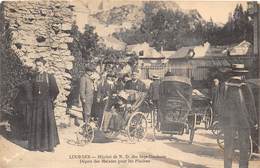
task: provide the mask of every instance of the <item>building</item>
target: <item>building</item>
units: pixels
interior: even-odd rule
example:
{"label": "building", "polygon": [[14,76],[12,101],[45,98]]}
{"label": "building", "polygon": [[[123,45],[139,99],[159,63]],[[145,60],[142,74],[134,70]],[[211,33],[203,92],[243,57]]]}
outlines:
{"label": "building", "polygon": [[144,65],[148,66],[153,65],[157,65],[162,64],[165,58],[162,54],[154,49],[155,48],[150,47],[148,43],[144,42],[144,43],[132,45],[128,45],[126,51],[129,53],[135,53],[138,57],[138,65]]}
{"label": "building", "polygon": [[253,52],[253,47],[251,43],[247,41],[243,40],[245,41],[243,41],[237,45],[235,45],[235,46],[228,49],[228,52],[229,56],[251,56]]}
{"label": "building", "polygon": [[257,62],[256,66],[258,70],[257,69],[258,73],[257,75],[259,79],[260,75],[259,68],[260,64],[260,32],[260,6],[258,2],[254,1],[252,2],[248,2],[248,12],[250,16],[253,20],[254,24],[253,26],[254,30],[254,41],[253,52],[257,57]]}
{"label": "building", "polygon": [[[205,44],[200,46],[195,46],[183,47],[177,50],[175,54],[168,58],[169,59],[168,64],[168,70],[176,75],[186,76],[192,79],[194,87],[207,87],[209,81],[213,78],[218,76],[218,73],[212,71],[221,71],[231,67],[231,64],[238,63],[243,63],[246,67],[250,67],[253,61],[250,52],[250,45],[246,42],[242,42],[238,45],[226,46],[210,46],[209,44]],[[232,52],[232,55],[229,53]]]}
{"label": "building", "polygon": [[128,45],[126,48],[126,51],[130,54],[134,54],[138,56],[138,66],[140,70],[140,75],[143,79],[147,79],[154,75],[164,76],[166,68],[165,67],[165,56],[161,53],[154,49],[155,48],[150,47],[148,43],[144,42],[144,43],[132,45]]}

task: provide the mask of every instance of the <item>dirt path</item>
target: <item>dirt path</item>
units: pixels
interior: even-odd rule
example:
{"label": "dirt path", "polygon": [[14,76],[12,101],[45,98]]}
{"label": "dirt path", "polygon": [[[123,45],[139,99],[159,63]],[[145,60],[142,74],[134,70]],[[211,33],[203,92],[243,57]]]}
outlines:
{"label": "dirt path", "polygon": [[[203,130],[201,129],[197,130],[193,144],[191,145],[187,143],[188,135],[176,136],[169,141],[169,136],[162,135],[158,135],[156,141],[152,141],[152,137],[149,133],[145,141],[132,144],[127,141],[127,137],[121,135],[114,141],[105,140],[103,136],[99,133],[98,133],[94,143],[83,146],[79,146],[71,144],[71,141],[74,137],[75,128],[72,127],[59,131],[61,142],[57,147],[53,153],[43,152],[30,152],[22,147],[26,147],[26,141],[16,141],[12,142],[3,137],[0,138],[0,168],[28,168],[32,167],[37,168],[87,168],[92,167],[99,168],[108,168],[112,167],[121,168],[134,168],[143,167],[156,168],[160,167],[175,168],[183,167],[190,168],[219,168],[223,167],[223,152],[218,148],[215,138],[210,131]],[[260,160],[252,160],[250,163],[250,168],[260,168]],[[234,163],[234,167],[238,167],[236,160]]]}

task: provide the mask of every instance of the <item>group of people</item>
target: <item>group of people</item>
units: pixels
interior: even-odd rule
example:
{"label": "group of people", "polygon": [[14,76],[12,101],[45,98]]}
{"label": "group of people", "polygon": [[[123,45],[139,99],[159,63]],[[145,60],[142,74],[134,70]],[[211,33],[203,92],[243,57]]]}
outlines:
{"label": "group of people", "polygon": [[[54,151],[55,146],[60,144],[54,112],[54,103],[59,93],[59,90],[54,75],[46,72],[46,66],[45,68],[46,61],[43,57],[35,58],[35,68],[30,68],[26,74],[26,80],[25,80],[17,86],[18,90],[18,93],[14,101],[15,112],[20,117],[18,121],[15,122],[16,127],[18,127],[19,136],[28,141],[28,149],[34,151]],[[101,123],[103,113],[107,106],[111,94],[116,94],[125,89],[130,89],[144,92],[146,88],[145,84],[137,78],[137,72],[132,70],[129,64],[124,64],[123,68],[119,68],[121,69],[120,73],[112,73],[108,67],[102,73],[98,72],[97,67],[89,65],[85,67],[85,73],[81,76],[79,84],[79,95],[83,110],[83,121],[87,123],[92,116],[100,125]],[[78,120],[75,120],[77,125]]]}
{"label": "group of people", "polygon": [[[214,80],[215,85],[212,92],[213,108],[217,113],[224,133],[224,162],[225,168],[232,168],[232,160],[235,133],[239,135],[240,156],[240,160],[239,164],[241,168],[248,168],[248,148],[250,133],[250,129],[257,124],[257,116],[255,107],[253,94],[248,84],[245,79],[245,74],[248,72],[242,64],[233,64],[232,70],[228,79],[224,81]],[[34,73],[28,73],[27,78],[19,87],[19,92],[15,100],[15,106],[17,111],[24,115],[26,137],[28,141],[28,150],[53,151],[55,146],[60,143],[54,114],[54,102],[59,92],[59,90],[54,76],[45,72],[44,66],[46,62],[42,57],[35,59],[35,69]],[[101,124],[103,113],[107,107],[109,99],[112,94],[117,94],[121,91],[126,89],[144,92],[148,92],[149,97],[155,106],[158,106],[159,96],[159,77],[155,75],[149,88],[146,87],[145,83],[138,79],[136,70],[130,73],[121,73],[120,76],[115,76],[115,74],[107,73],[101,77],[97,78],[95,74],[96,69],[91,66],[87,66],[84,75],[80,78],[79,91],[80,98],[83,110],[83,121],[88,122],[93,116]],[[95,110],[91,109],[95,106]]]}
{"label": "group of people", "polygon": [[[102,117],[105,110],[109,110],[108,102],[112,95],[113,94],[117,94],[123,90],[134,90],[144,92],[147,90],[145,83],[138,79],[138,73],[135,71],[131,72],[131,74],[127,73],[119,73],[119,77],[111,73],[107,73],[104,75],[99,75],[97,78],[95,75],[96,69],[89,66],[84,70],[86,70],[82,77],[80,78],[79,91],[80,98],[83,109],[83,118],[84,122],[89,122],[89,119],[92,118],[96,119],[100,126]],[[76,121],[76,125],[78,124]]]}

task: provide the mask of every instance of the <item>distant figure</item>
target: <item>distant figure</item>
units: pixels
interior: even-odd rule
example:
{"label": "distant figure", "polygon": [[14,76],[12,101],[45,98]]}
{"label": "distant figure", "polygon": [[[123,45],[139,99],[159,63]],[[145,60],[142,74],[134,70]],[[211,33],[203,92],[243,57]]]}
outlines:
{"label": "distant figure", "polygon": [[83,121],[87,124],[90,119],[91,111],[93,102],[94,92],[94,68],[90,67],[86,67],[85,71],[86,71],[84,75],[81,77],[80,82],[80,99],[82,103],[83,111]]}
{"label": "distant figure", "polygon": [[15,123],[17,130],[16,128],[19,138],[20,138],[24,140],[28,140],[29,125],[30,123],[32,111],[33,98],[32,91],[32,71],[31,73],[28,67],[28,71],[26,75],[26,80],[19,84],[18,87],[18,93],[14,101],[14,104],[15,112],[19,115],[17,123]]}
{"label": "distant figure", "polygon": [[239,149],[240,153],[239,166],[241,168],[248,168],[249,152],[249,143],[250,129],[256,126],[257,122],[257,116],[254,102],[254,98],[251,90],[248,84],[245,80],[244,76],[249,72],[245,69],[243,64],[233,64],[232,67],[232,72],[231,76],[221,87],[221,95],[220,93],[221,100],[219,108],[220,108],[219,112],[221,112],[220,117],[220,122],[224,132],[224,168],[232,168],[232,163],[234,142],[234,138],[237,132],[238,133]]}
{"label": "distant figure", "polygon": [[36,68],[37,72],[35,76],[33,77],[32,82],[32,90],[33,100],[32,107],[33,105],[32,113],[30,118],[29,131],[29,139],[28,144],[29,150],[49,151],[53,151],[55,146],[60,143],[58,135],[56,123],[54,113],[54,101],[59,93],[59,91],[54,75],[49,74],[44,70],[46,70],[45,66],[46,62],[42,57],[35,59]]}
{"label": "distant figure", "polygon": [[153,78],[153,82],[150,85],[150,87],[148,93],[149,98],[152,102],[155,108],[158,109],[159,93],[159,91],[160,79],[158,75],[153,75],[152,80]]}
{"label": "distant figure", "polygon": [[213,81],[213,84],[211,90],[211,95],[212,107],[214,114],[218,114],[217,109],[219,108],[217,108],[219,105],[219,100],[220,86],[220,82],[216,77]]}
{"label": "distant figure", "polygon": [[134,90],[142,92],[145,92],[146,90],[146,88],[144,82],[143,82],[139,79],[137,77],[137,72],[133,72],[131,78],[132,76],[132,79],[127,81],[125,85],[125,89],[128,90]]}
{"label": "distant figure", "polygon": [[94,120],[97,120],[99,111],[97,99],[98,90],[98,86],[99,86],[102,80],[101,75],[96,72],[95,71],[93,75],[94,81],[94,91],[93,102],[91,112],[91,118],[94,118]]}

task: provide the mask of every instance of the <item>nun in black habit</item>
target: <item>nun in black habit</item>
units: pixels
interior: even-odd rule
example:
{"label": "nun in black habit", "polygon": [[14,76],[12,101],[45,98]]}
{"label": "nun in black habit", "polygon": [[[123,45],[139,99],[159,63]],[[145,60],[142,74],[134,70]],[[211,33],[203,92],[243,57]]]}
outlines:
{"label": "nun in black habit", "polygon": [[38,151],[53,151],[55,146],[60,143],[59,140],[56,123],[54,113],[54,107],[53,103],[57,96],[59,91],[55,78],[52,74],[45,72],[45,65],[46,61],[41,57],[35,60],[35,63],[37,72],[33,78],[32,83],[33,106],[29,128],[28,146],[29,150]]}

